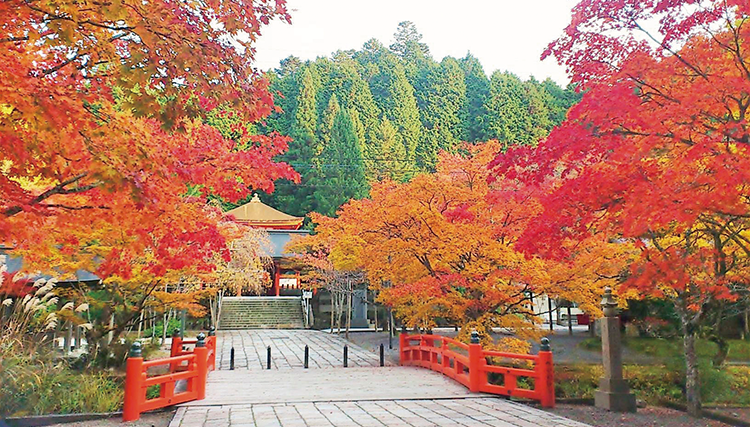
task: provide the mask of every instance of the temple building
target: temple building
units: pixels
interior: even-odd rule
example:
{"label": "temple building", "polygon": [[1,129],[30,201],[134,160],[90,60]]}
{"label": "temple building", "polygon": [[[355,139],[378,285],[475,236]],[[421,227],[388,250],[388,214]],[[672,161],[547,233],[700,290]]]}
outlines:
{"label": "temple building", "polygon": [[[322,288],[314,292],[302,279],[305,266],[292,255],[284,250],[287,243],[296,238],[308,235],[309,231],[300,229],[305,219],[281,212],[261,202],[258,196],[254,195],[250,202],[226,212],[236,222],[266,231],[269,235],[272,264],[267,269],[270,279],[262,295],[222,296],[218,328],[222,329],[330,327],[331,312],[333,308],[330,293]],[[361,286],[353,292],[351,326],[354,328],[369,328],[367,294],[366,286]]]}
{"label": "temple building", "polygon": [[270,256],[273,261],[269,273],[271,277],[270,286],[266,288],[265,296],[301,296],[303,288],[299,268],[289,254],[284,252],[285,245],[294,238],[308,235],[309,231],[300,229],[304,221],[304,217],[296,217],[277,210],[261,202],[257,194],[254,194],[250,202],[235,208],[226,212],[226,215],[233,217],[234,221],[256,228],[264,229],[268,233],[270,242]]}

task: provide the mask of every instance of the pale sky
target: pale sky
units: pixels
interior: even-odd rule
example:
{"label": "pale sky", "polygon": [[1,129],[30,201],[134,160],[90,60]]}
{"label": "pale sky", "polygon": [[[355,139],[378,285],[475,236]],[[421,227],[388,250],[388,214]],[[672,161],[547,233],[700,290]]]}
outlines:
{"label": "pale sky", "polygon": [[399,22],[412,20],[423,37],[422,41],[428,45],[434,58],[439,61],[445,56],[462,57],[469,51],[480,60],[488,74],[495,70],[509,70],[525,80],[531,75],[541,80],[549,76],[562,85],[569,81],[564,69],[551,58],[541,61],[540,56],[547,44],[561,34],[570,20],[571,9],[579,0],[468,0],[464,1],[426,0],[287,0],[292,17],[292,25],[276,21],[264,28],[257,42],[256,67],[265,70],[277,67],[281,59],[294,55],[306,60],[328,55],[337,50],[360,49],[368,39],[377,38],[387,47],[391,44]]}

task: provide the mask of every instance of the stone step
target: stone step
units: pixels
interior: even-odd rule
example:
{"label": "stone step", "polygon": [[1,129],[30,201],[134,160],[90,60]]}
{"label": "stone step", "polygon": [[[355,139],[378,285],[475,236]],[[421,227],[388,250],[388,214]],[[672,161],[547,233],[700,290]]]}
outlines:
{"label": "stone step", "polygon": [[288,329],[298,329],[304,327],[303,314],[300,299],[294,298],[243,298],[239,299],[233,298],[228,298],[222,301],[221,314],[219,324],[219,329],[248,329],[265,328]]}

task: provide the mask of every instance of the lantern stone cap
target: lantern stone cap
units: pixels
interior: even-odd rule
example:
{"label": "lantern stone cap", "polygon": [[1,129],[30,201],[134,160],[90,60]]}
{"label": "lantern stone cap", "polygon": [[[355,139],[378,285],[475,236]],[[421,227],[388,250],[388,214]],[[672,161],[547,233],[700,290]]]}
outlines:
{"label": "lantern stone cap", "polygon": [[612,317],[617,316],[618,312],[617,306],[618,305],[612,293],[611,287],[605,287],[604,292],[603,298],[601,304],[605,317]]}

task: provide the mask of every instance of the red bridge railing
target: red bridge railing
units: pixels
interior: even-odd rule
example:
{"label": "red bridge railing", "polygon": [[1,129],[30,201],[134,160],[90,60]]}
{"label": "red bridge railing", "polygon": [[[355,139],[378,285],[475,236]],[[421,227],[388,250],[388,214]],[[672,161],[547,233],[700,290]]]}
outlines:
{"label": "red bridge railing", "polygon": [[[156,360],[144,361],[141,352],[141,346],[139,342],[134,343],[127,361],[123,413],[123,421],[131,421],[138,420],[143,412],[191,401],[204,399],[208,372],[215,369],[216,337],[212,335],[206,338],[203,333],[199,334],[197,339],[183,339],[179,337],[173,337],[170,357]],[[170,373],[152,376],[148,377],[148,369],[158,366],[167,366]],[[159,397],[147,399],[148,387],[159,385]],[[176,385],[179,380],[186,380],[186,390],[176,393]],[[185,349],[185,345],[193,345],[192,349]]]}
{"label": "red bridge railing", "polygon": [[[536,355],[508,353],[484,350],[479,343],[479,338],[476,332],[472,332],[472,344],[465,344],[450,338],[436,335],[409,335],[404,332],[400,335],[400,366],[418,366],[442,373],[467,387],[473,392],[480,392],[525,398],[539,401],[543,407],[554,407],[555,403],[552,355],[547,337],[542,339],[541,351]],[[533,369],[496,365],[492,364],[493,358],[533,362]],[[503,379],[501,385],[489,382],[488,373],[501,374]],[[519,384],[518,378],[533,378],[533,387],[523,387],[529,383]]]}
{"label": "red bridge railing", "polygon": [[[198,339],[186,339],[180,336],[172,337],[172,340],[170,350],[170,357],[174,357],[193,354],[193,348],[184,348],[189,345],[196,346]],[[216,348],[216,338],[212,327],[205,341],[205,345],[208,350],[208,359],[207,363],[209,372],[215,370]],[[170,364],[170,372],[174,372],[180,370],[184,370],[186,366],[184,365]]]}

